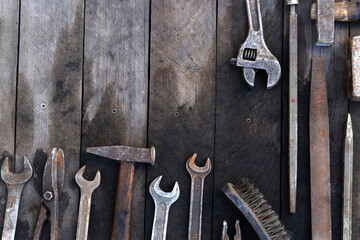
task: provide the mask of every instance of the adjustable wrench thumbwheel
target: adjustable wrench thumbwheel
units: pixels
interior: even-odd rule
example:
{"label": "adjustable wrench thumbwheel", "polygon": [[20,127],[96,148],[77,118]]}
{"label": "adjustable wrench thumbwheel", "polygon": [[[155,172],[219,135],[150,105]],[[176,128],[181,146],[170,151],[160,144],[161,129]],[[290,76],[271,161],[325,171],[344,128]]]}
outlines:
{"label": "adjustable wrench thumbwheel", "polygon": [[187,171],[188,171],[191,177],[191,187],[190,208],[189,221],[188,236],[188,240],[200,240],[201,238],[202,215],[203,201],[204,181],[206,176],[210,173],[211,169],[211,162],[209,157],[206,163],[203,167],[199,167],[195,164],[195,160],[197,156],[195,152],[188,160],[186,164]]}
{"label": "adjustable wrench thumbwheel", "polygon": [[21,193],[26,182],[32,177],[33,171],[31,164],[28,159],[24,156],[24,168],[23,172],[19,173],[15,173],[10,171],[9,159],[6,158],[1,168],[1,177],[7,185],[8,193],[6,207],[2,237],[2,239],[11,240],[15,238],[15,233],[17,222],[19,206],[20,201]]}
{"label": "adjustable wrench thumbwheel", "polygon": [[176,182],[171,192],[165,192],[160,189],[160,183],[163,176],[159,176],[152,182],[149,188],[150,193],[154,200],[155,204],[155,209],[153,225],[152,232],[151,240],[166,240],[166,234],[168,218],[169,210],[171,206],[178,198],[180,194],[179,184]]}
{"label": "adjustable wrench thumbwheel", "polygon": [[79,206],[79,212],[77,229],[76,240],[86,240],[88,237],[88,230],[90,214],[91,204],[91,197],[94,190],[100,185],[101,181],[101,176],[100,171],[97,171],[96,175],[93,181],[86,180],[83,176],[84,172],[86,168],[86,164],[76,173],[75,178],[75,180],[79,186],[81,191],[81,196]]}

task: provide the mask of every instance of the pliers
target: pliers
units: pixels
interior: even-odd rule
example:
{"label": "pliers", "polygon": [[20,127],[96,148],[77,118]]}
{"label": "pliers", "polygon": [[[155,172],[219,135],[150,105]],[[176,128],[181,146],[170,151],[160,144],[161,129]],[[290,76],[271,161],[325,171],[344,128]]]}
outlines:
{"label": "pliers", "polygon": [[42,228],[44,223],[48,217],[48,212],[50,216],[49,220],[51,224],[51,228],[50,237],[51,240],[56,240],[58,233],[58,226],[59,204],[59,196],[63,185],[64,179],[65,167],[64,154],[62,149],[53,148],[51,156],[47,161],[45,165],[43,179],[43,189],[42,202],[39,214],[34,236],[33,240],[39,240],[41,235]]}

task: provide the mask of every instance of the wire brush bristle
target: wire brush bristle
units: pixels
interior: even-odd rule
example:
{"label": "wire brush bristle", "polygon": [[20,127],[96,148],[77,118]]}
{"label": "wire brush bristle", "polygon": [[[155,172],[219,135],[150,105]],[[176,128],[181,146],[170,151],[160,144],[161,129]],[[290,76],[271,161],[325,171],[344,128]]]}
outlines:
{"label": "wire brush bristle", "polygon": [[229,183],[226,184],[223,189],[224,192],[227,196],[239,209],[244,215],[255,230],[259,236],[261,240],[289,240],[291,239],[284,227],[280,221],[278,216],[264,198],[263,194],[252,184],[250,183],[248,179],[242,179],[242,181],[235,186],[233,184]]}

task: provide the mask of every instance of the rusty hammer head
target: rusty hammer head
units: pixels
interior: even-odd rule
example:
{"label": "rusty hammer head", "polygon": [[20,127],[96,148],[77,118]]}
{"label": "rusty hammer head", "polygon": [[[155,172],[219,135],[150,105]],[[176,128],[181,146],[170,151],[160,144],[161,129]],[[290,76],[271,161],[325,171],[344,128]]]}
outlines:
{"label": "rusty hammer head", "polygon": [[317,0],[312,6],[311,14],[311,18],[316,20],[316,26],[318,38],[317,39],[316,45],[319,46],[331,46],[334,40],[334,0]]}
{"label": "rusty hammer head", "polygon": [[155,161],[155,149],[154,147],[148,148],[141,148],[125,146],[103,146],[101,147],[91,147],[86,149],[86,152],[96,155],[98,155],[107,158],[119,161],[123,161],[139,163],[149,163],[153,165],[154,165]]}

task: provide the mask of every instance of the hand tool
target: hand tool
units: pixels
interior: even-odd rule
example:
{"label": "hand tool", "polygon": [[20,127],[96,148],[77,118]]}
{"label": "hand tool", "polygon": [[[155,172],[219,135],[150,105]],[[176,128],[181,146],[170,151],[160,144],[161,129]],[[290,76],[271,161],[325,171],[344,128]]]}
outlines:
{"label": "hand tool", "polygon": [[[234,237],[234,240],[239,240],[243,239],[241,237],[241,233],[239,221],[240,220],[236,220],[236,226],[235,224],[236,233]],[[224,219],[223,223],[222,236],[222,240],[229,240],[229,237],[227,233],[228,228],[227,223]]]}
{"label": "hand tool", "polygon": [[352,230],[352,203],[353,181],[353,134],[351,116],[349,113],[348,115],[346,127],[346,134],[344,144],[344,168],[343,199],[343,220],[342,233],[343,235],[342,240],[351,240]]}
{"label": "hand tool", "polygon": [[274,87],[278,82],[280,78],[281,72],[281,68],[279,62],[266,46],[263,34],[263,30],[260,6],[260,0],[246,0],[247,11],[249,26],[249,30],[248,35],[246,40],[240,47],[237,58],[232,58],[230,63],[239,67],[243,67],[243,75],[245,79],[249,86],[254,87],[255,77],[255,70],[260,69],[264,70],[268,73],[267,87],[268,89]]}
{"label": "hand tool", "polygon": [[317,23],[316,25],[317,29],[318,39],[316,45],[319,46],[329,46],[333,44],[334,38],[334,28],[335,24],[334,21],[353,22],[359,21],[360,15],[360,5],[359,0],[352,0],[349,2],[345,1],[339,2],[334,2],[334,0],[317,0],[317,3],[312,4],[310,17],[312,19],[316,19]]}
{"label": "hand tool", "polygon": [[284,227],[281,223],[277,214],[271,207],[264,198],[263,194],[252,184],[246,179],[242,179],[242,181],[235,186],[231,183],[227,183],[223,188],[223,191],[226,195],[236,206],[242,213],[247,219],[250,224],[251,224],[261,240],[289,240],[291,239]]}
{"label": "hand tool", "polygon": [[297,85],[298,77],[298,41],[297,36],[298,32],[296,8],[296,5],[298,5],[298,0],[287,0],[287,5],[291,6],[290,7],[289,28],[289,96],[289,181],[290,203],[290,212],[295,214],[296,210],[296,203],[297,181],[297,166],[298,144],[298,122],[297,118],[298,112],[298,83]]}
{"label": "hand tool", "polygon": [[49,211],[50,215],[49,219],[51,224],[50,239],[55,240],[58,238],[58,227],[59,205],[59,199],[64,180],[65,166],[64,153],[62,149],[53,148],[50,158],[47,161],[45,165],[43,177],[43,191],[42,202],[40,210],[33,240],[39,240],[41,235],[42,228],[45,221],[48,218],[47,215]]}
{"label": "hand tool", "polygon": [[[348,22],[355,22],[359,21],[360,17],[360,4],[359,0],[350,0],[350,2],[348,1],[335,2],[333,6],[334,12],[334,19],[335,21]],[[317,3],[313,3],[311,7],[311,19],[316,19],[317,17]]]}
{"label": "hand tool", "polygon": [[332,239],[331,235],[331,200],[330,177],[330,160],[329,137],[329,122],[326,85],[324,59],[322,58],[312,58],[312,73],[310,99],[310,169],[311,191],[312,240],[328,239]]}
{"label": "hand tool", "polygon": [[360,36],[355,36],[350,38],[346,40],[347,58],[347,66],[348,78],[347,85],[348,99],[356,101],[360,101]]}
{"label": "hand tool", "polygon": [[111,240],[130,240],[130,224],[131,216],[132,202],[134,179],[134,172],[135,170],[134,163],[149,163],[153,165],[155,162],[155,147],[147,148],[142,148],[123,146],[105,146],[101,147],[91,147],[86,150],[89,153],[97,155],[114,160],[121,161],[119,171],[116,199],[115,213]]}
{"label": "hand tool", "polygon": [[91,204],[91,199],[93,191],[100,185],[101,180],[101,176],[100,171],[97,171],[96,175],[93,181],[86,180],[83,176],[86,166],[84,166],[75,174],[75,180],[79,186],[81,191],[81,194],[79,206],[79,210],[77,228],[76,240],[87,240],[88,236],[88,230],[90,214]]}
{"label": "hand tool", "polygon": [[6,158],[1,168],[1,177],[6,184],[8,192],[4,222],[2,236],[2,240],[11,240],[15,239],[15,234],[17,222],[19,207],[20,200],[22,191],[25,184],[32,176],[33,172],[33,169],[28,159],[25,156],[23,160],[24,162],[24,170],[20,173],[15,173],[10,171],[9,158]]}
{"label": "hand tool", "polygon": [[168,219],[169,210],[171,206],[178,198],[180,194],[179,184],[176,182],[171,192],[163,192],[160,188],[160,183],[163,176],[158,176],[150,185],[149,190],[151,195],[154,200],[155,204],[155,210],[153,224],[151,240],[166,240],[166,235]]}
{"label": "hand tool", "polygon": [[210,173],[211,169],[211,162],[209,157],[204,167],[200,167],[196,166],[195,161],[197,155],[195,152],[188,160],[186,164],[187,171],[188,171],[191,177],[191,187],[190,208],[189,221],[188,236],[188,240],[200,240],[201,238],[202,211],[203,201],[204,181],[206,176]]}

